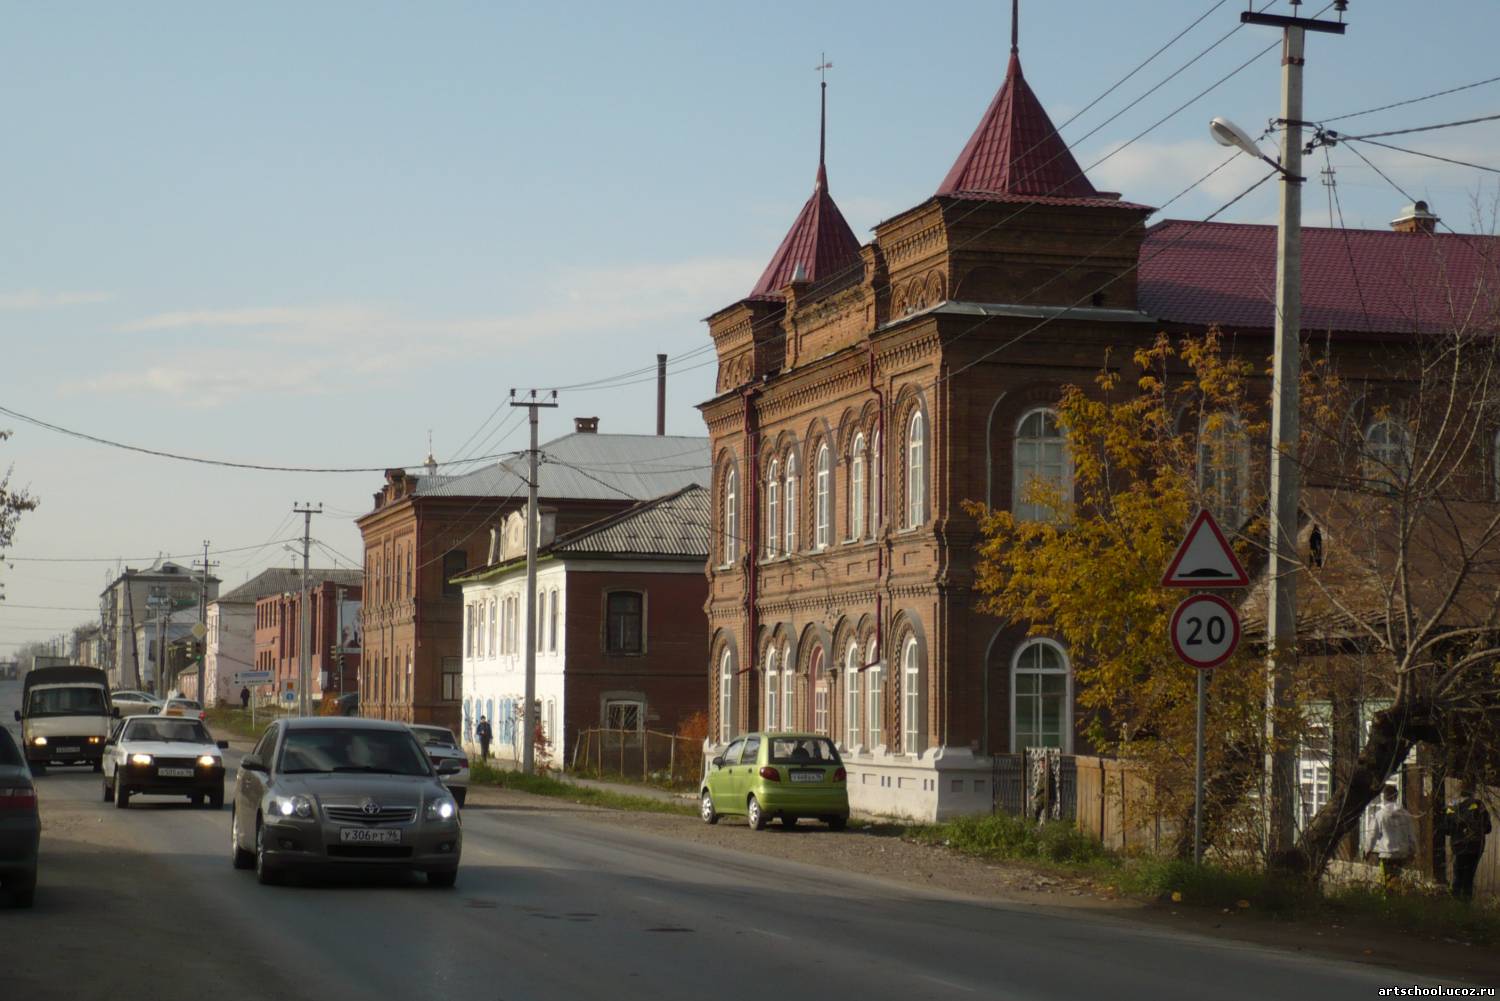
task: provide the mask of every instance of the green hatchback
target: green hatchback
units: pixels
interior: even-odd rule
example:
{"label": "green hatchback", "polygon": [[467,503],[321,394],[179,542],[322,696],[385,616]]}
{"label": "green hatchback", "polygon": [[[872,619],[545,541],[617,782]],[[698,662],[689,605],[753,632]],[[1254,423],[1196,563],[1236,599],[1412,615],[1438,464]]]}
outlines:
{"label": "green hatchback", "polygon": [[704,780],[700,801],[701,819],[714,825],[723,814],[744,814],[753,830],[763,830],[771,817],[779,817],[783,826],[792,827],[803,817],[819,818],[835,831],[845,828],[849,815],[847,774],[834,744],[827,736],[793,733],[751,733],[733,740],[723,753],[712,760]]}

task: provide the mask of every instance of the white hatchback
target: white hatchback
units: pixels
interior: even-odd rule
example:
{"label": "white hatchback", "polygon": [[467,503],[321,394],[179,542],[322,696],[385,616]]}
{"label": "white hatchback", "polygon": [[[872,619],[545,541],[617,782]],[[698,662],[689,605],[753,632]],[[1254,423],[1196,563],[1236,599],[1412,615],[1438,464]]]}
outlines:
{"label": "white hatchback", "polygon": [[132,796],[137,794],[186,796],[196,804],[218,809],[223,806],[225,769],[221,752],[229,746],[227,741],[215,741],[201,721],[190,717],[131,716],[118,722],[105,744],[103,762],[103,799],[107,802],[112,800],[118,808],[127,808]]}

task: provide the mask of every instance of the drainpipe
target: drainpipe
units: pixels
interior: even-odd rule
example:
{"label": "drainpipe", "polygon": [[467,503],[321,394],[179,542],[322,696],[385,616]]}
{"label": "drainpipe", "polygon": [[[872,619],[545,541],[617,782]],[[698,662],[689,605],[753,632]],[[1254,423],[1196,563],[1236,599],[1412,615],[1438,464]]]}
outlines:
{"label": "drainpipe", "polygon": [[757,595],[758,591],[758,549],[760,537],[760,505],[758,496],[759,478],[758,464],[759,444],[758,416],[753,404],[758,389],[750,387],[741,392],[744,405],[743,430],[745,449],[746,545],[746,583],[745,592],[747,635],[746,652],[743,665],[736,675],[742,675],[752,671],[756,662],[756,651],[754,646],[758,625]]}
{"label": "drainpipe", "polygon": [[[877,383],[877,370],[873,340],[869,345],[869,387],[877,400],[877,435],[881,445],[881,467],[878,473],[874,467],[874,457],[872,453],[871,483],[879,481],[881,489],[873,499],[872,511],[883,540],[886,536],[883,514],[883,501],[887,488],[886,478],[884,474],[884,459],[890,447],[885,434],[885,416],[884,395]],[[877,587],[875,599],[876,637],[876,659],[862,667],[861,671],[878,664],[884,648],[883,639],[883,603],[884,583],[886,575],[885,546],[884,542],[877,547]]]}

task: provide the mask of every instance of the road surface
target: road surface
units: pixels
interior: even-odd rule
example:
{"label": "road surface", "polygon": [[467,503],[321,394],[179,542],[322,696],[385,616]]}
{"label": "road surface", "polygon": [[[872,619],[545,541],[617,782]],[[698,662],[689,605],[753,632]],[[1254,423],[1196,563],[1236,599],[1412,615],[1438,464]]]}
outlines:
{"label": "road surface", "polygon": [[[228,814],[148,796],[123,812],[102,801],[99,777],[85,769],[53,769],[39,781],[44,823],[41,881],[33,911],[0,910],[0,997],[125,1001],[446,998],[462,1001],[534,1001],[723,998],[997,999],[1372,998],[1382,986],[1431,982],[1384,970],[1179,933],[1124,920],[1008,907],[632,832],[549,808],[466,809],[463,865],[456,890],[434,890],[417,877],[265,887],[229,864]],[[9,722],[20,686],[0,681],[0,711]]]}

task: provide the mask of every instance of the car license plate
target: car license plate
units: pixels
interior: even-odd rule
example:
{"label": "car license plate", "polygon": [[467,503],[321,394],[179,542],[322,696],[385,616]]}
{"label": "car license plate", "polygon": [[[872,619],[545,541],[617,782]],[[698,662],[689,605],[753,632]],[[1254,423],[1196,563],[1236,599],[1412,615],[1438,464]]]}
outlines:
{"label": "car license plate", "polygon": [[172,767],[161,767],[157,769],[157,774],[162,777],[181,778],[187,778],[194,776],[194,771],[192,768]]}
{"label": "car license plate", "polygon": [[401,832],[397,830],[355,828],[342,828],[340,832],[340,840],[344,843],[369,844],[399,844],[401,839]]}
{"label": "car license plate", "polygon": [[57,747],[55,753],[60,754],[75,754],[80,753],[80,748],[75,746],[68,747]]}
{"label": "car license plate", "polygon": [[792,782],[811,783],[822,782],[824,778],[822,771],[793,771],[790,777]]}

